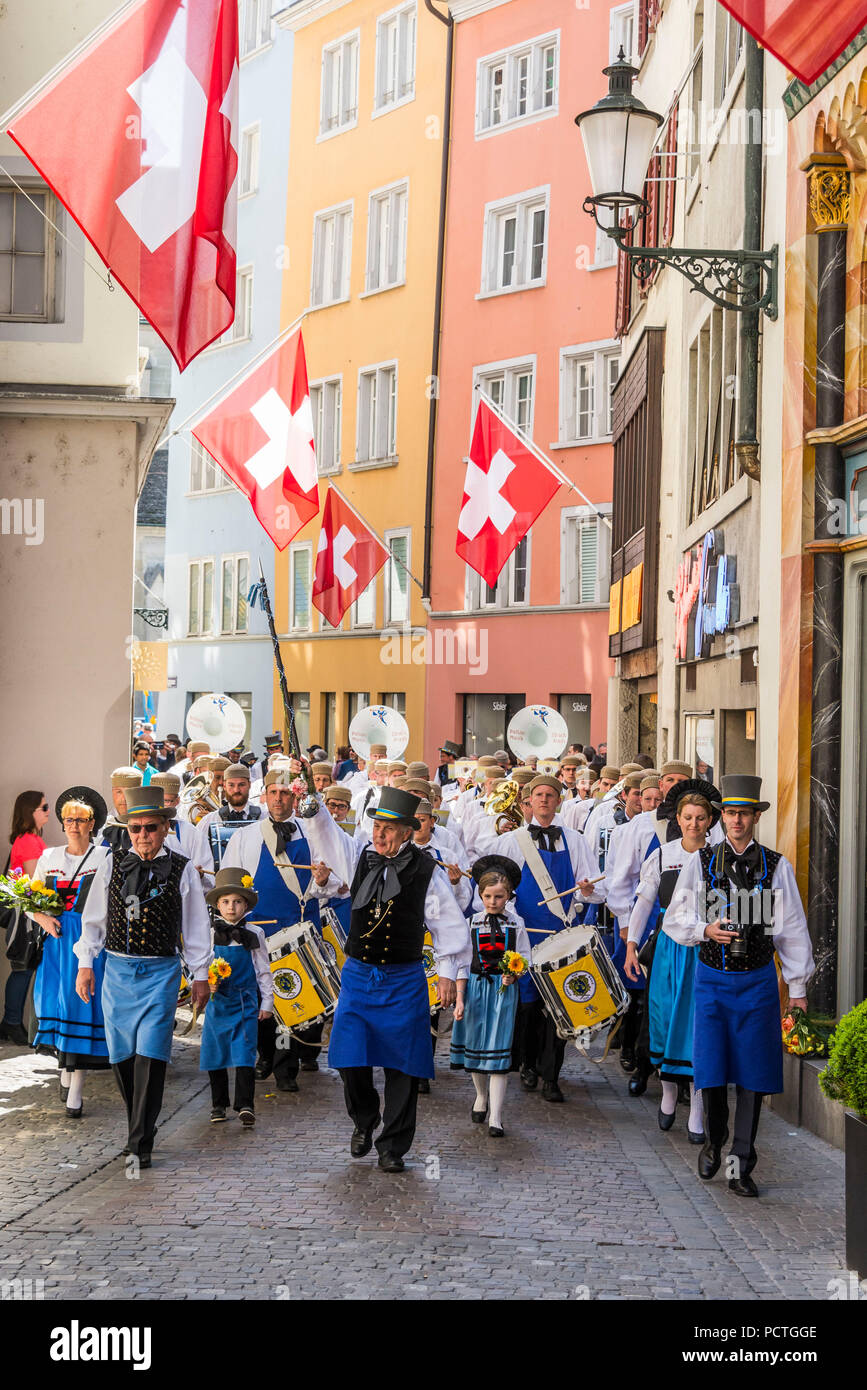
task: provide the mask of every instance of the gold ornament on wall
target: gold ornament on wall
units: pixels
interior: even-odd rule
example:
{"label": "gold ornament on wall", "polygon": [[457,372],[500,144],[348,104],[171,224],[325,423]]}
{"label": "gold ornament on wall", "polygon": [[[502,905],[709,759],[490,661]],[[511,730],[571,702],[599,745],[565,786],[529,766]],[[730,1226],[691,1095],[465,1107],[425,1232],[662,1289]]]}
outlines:
{"label": "gold ornament on wall", "polygon": [[848,225],[851,199],[850,192],[850,174],[848,168],[832,167],[816,165],[809,172],[809,197],[810,209],[817,232],[846,229]]}

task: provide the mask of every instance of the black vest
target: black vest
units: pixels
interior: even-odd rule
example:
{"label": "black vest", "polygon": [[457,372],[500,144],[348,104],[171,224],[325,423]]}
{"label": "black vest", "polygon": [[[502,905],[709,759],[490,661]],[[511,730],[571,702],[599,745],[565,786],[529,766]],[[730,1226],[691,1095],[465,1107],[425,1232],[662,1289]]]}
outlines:
{"label": "black vest", "polygon": [[[414,963],[422,961],[425,930],[424,909],[429,883],[436,867],[436,860],[412,844],[409,862],[399,870],[401,892],[389,903],[377,908],[375,897],[361,910],[352,907],[349,932],[345,949],[347,956],[373,965]],[[368,871],[365,850],[360,856],[349,894],[353,900]]]}
{"label": "black vest", "polygon": [[188,860],[175,852],[168,852],[173,864],[168,879],[157,896],[139,902],[129,916],[123,890],[125,875],[119,868],[124,855],[115,853],[108,891],[106,950],[128,956],[147,956],[170,957],[177,954],[181,936],[182,918],[181,877]]}
{"label": "black vest", "polygon": [[738,898],[736,885],[723,873],[717,872],[722,863],[720,852],[724,845],[703,847],[699,852],[703,878],[710,904],[718,901],[713,894],[723,893],[729,906],[724,911],[721,900],[716,911],[734,921],[740,921],[744,928],[747,946],[746,955],[733,957],[730,946],[726,947],[715,941],[704,939],[700,944],[699,958],[702,963],[714,969],[737,973],[760,969],[773,959],[775,950],[772,909],[769,920],[761,921],[761,906],[766,900],[762,892],[771,890],[775,871],[782,856],[776,852],[762,847],[763,865],[752,873],[752,890],[757,896],[749,901],[749,906],[754,907],[759,921],[745,920],[745,904],[743,892]]}
{"label": "black vest", "polygon": [[517,926],[504,923],[503,936],[498,938],[497,944],[482,956],[479,949],[479,939],[482,933],[486,938],[491,935],[486,927],[471,927],[472,959],[470,966],[470,974],[483,975],[495,973],[505,951],[516,951]]}

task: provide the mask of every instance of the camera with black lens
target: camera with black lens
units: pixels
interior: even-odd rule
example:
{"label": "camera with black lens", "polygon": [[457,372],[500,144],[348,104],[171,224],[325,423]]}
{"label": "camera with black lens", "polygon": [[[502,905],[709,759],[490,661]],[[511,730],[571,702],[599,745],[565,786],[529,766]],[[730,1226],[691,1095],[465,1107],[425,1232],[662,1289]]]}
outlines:
{"label": "camera with black lens", "polygon": [[727,949],[731,958],[735,960],[744,960],[748,954],[750,924],[746,923],[727,923],[728,930],[734,933]]}

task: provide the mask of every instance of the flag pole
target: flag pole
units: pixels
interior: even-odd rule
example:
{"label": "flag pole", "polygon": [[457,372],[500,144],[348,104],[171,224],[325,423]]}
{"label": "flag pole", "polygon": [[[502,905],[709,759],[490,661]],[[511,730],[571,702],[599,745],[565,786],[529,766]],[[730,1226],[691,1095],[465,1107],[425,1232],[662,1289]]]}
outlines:
{"label": "flag pole", "polygon": [[263,568],[261,558],[258,558],[259,577],[261,601],[267,618],[274,651],[274,657],[278,675],[285,717],[289,733],[289,753],[301,760],[301,753],[297,735],[294,711],[290,701],[284,666]]}
{"label": "flag pole", "polygon": [[390,558],[399,565],[420,590],[424,593],[423,585],[400,559],[391,551],[389,546],[374,528],[360,514],[334,484],[328,484],[345,505],[353,514],[375,537],[387,552]]}
{"label": "flag pole", "polygon": [[520,425],[509,417],[486,395],[482,395],[480,385],[476,384],[475,390],[480,392],[480,396],[495,415],[517,435],[532,454],[564,485],[576,492],[606,526],[612,531],[612,521],[586,495],[535,443],[532,439],[525,436]]}

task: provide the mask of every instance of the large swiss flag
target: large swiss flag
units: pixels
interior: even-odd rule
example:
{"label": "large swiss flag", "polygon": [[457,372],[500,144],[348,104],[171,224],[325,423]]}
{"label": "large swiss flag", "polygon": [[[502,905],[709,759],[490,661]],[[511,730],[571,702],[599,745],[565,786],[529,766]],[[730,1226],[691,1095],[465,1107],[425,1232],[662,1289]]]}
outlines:
{"label": "large swiss flag", "polygon": [[846,0],[836,4],[831,0],[720,0],[724,7],[766,48],[807,85],[811,84],[839,55],[867,23],[867,0]]}
{"label": "large swiss flag", "polygon": [[280,344],[199,422],[190,431],[250,501],[256,516],[279,550],[283,550],[302,527],[320,511],[312,417],[302,336],[300,328]]}
{"label": "large swiss flag", "polygon": [[181,369],[232,324],[235,306],[237,194],[237,101],[238,67],[237,0],[143,0],[131,9],[124,7],[113,24],[71,61],[13,120],[8,132],[74,218],[116,278],[162,338]]}
{"label": "large swiss flag", "polygon": [[312,602],[333,627],[337,627],[350,606],[364,591],[389,558],[389,552],[379,538],[346,501],[338,490],[330,486],[327,494],[318,546],[312,593]]}
{"label": "large swiss flag", "polygon": [[561,485],[561,481],[491,407],[485,398],[480,397],[467,468],[456,542],[456,553],[493,588],[510,555]]}

